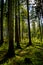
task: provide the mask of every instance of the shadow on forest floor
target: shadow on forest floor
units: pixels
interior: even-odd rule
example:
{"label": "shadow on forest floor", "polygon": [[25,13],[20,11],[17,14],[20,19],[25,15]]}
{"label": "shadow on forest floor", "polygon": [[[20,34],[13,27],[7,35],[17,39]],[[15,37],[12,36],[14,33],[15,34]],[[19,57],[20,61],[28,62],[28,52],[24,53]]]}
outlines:
{"label": "shadow on forest floor", "polygon": [[[33,43],[33,46],[31,46],[21,49],[23,50],[19,49],[15,50],[15,57],[8,59],[4,64],[0,64],[1,65],[43,65],[43,43],[41,44],[37,43],[39,44],[35,44],[35,46]],[[8,45],[7,47],[5,46],[4,48],[4,46],[0,48],[0,61],[6,53],[6,52],[8,48]],[[5,49],[5,47],[6,47],[6,48]]]}

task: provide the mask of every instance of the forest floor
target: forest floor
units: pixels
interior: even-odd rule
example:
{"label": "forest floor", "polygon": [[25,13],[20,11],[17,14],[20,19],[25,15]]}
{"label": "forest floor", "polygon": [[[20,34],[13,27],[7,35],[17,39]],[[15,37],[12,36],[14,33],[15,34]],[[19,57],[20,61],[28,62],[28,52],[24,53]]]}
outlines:
{"label": "forest floor", "polygon": [[[4,64],[0,64],[0,65],[43,65],[43,43],[35,43],[35,44],[33,44],[32,46],[25,47],[21,49],[17,49],[17,50],[15,50],[15,57],[8,59]],[[7,52],[8,49],[8,45],[6,44],[0,47],[0,61]],[[27,61],[24,60],[27,59]],[[29,60],[30,59],[30,60]],[[29,62],[28,62],[29,61]]]}

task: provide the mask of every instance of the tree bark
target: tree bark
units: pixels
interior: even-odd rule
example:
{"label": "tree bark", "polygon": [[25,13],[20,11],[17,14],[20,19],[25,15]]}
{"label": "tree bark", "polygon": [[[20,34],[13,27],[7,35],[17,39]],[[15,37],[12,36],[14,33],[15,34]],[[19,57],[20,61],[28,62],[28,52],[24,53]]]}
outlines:
{"label": "tree bark", "polygon": [[13,1],[12,0],[8,0],[8,29],[9,41],[9,47],[8,51],[4,57],[0,62],[0,64],[5,62],[9,59],[7,58],[11,58],[15,56],[14,47],[13,42],[13,38],[14,34],[13,36],[14,32],[14,29],[13,31],[14,27],[14,23],[13,19],[14,21],[13,16],[14,18],[13,13],[12,7],[13,5],[12,6]]}
{"label": "tree bark", "polygon": [[20,1],[18,0],[18,16],[19,28],[18,26],[19,30],[18,28],[19,32],[19,43],[21,39],[20,36]]}
{"label": "tree bark", "polygon": [[29,1],[28,0],[26,1],[27,3],[27,12],[28,22],[28,26],[29,34],[28,32],[29,36],[29,45],[32,45],[31,38],[30,26],[29,15],[29,5],[28,7]]}
{"label": "tree bark", "polygon": [[23,15],[22,18],[22,38],[23,40],[23,35],[24,31],[23,33],[24,28],[24,24]]}
{"label": "tree bark", "polygon": [[20,46],[19,39],[19,35],[18,24],[18,14],[17,10],[18,12],[17,5],[18,7],[17,3],[18,5],[18,1],[15,1],[15,39],[16,45],[17,43],[16,49],[20,49],[21,47]]}
{"label": "tree bark", "polygon": [[[42,32],[41,32],[40,15],[39,16],[38,18],[39,18],[39,30],[40,30],[40,40],[42,41]],[[40,13],[39,13],[40,14]]]}
{"label": "tree bark", "polygon": [[1,15],[0,26],[1,35],[0,46],[3,44],[3,12],[4,0],[1,0]]}
{"label": "tree bark", "polygon": [[[12,0],[8,0],[8,28],[9,40],[9,50],[8,50],[11,56],[15,55],[14,54],[14,44],[13,46],[14,40],[12,39],[14,39],[13,35],[14,37],[14,17],[13,12],[14,14],[13,9],[13,1]],[[12,51],[12,52],[11,53],[11,51]]]}

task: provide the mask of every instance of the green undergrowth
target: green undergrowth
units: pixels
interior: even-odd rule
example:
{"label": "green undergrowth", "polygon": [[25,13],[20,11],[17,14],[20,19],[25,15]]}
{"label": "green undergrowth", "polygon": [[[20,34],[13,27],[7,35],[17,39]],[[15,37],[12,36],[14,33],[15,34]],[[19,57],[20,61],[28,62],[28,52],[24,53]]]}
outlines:
{"label": "green undergrowth", "polygon": [[[32,46],[28,46],[28,47],[25,46],[28,44],[28,41],[27,41],[27,44],[25,43],[26,41],[23,41],[20,44],[22,48],[22,49],[17,49],[17,50],[15,50],[15,57],[8,59],[4,64],[0,64],[0,65],[43,65],[43,42],[41,42],[40,40],[37,39],[34,40],[33,38],[32,43],[33,45]],[[6,55],[4,53],[6,53],[7,50],[8,49],[7,43],[6,46],[4,47],[4,45],[3,45],[3,48],[1,47],[2,49],[0,49],[0,51],[2,51],[0,54],[2,55],[3,58],[3,55]],[[25,58],[29,58],[32,63],[25,63]],[[4,49],[4,52],[3,52],[3,49]],[[1,59],[1,56],[0,56],[0,59]],[[7,48],[6,47],[7,46]],[[24,45],[24,46],[23,46]],[[5,49],[4,48],[5,48]]]}

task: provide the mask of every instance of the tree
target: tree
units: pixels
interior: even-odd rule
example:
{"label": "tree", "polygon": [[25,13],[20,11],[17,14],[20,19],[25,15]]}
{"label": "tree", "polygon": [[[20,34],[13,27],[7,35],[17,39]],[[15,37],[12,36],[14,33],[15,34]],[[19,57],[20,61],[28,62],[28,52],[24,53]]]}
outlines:
{"label": "tree", "polygon": [[23,36],[24,32],[23,33],[24,29],[24,25],[23,14],[22,17],[22,38],[23,40]]}
{"label": "tree", "polygon": [[[19,4],[18,1],[15,1],[15,41],[17,44],[16,48],[20,49],[21,47],[20,47],[20,43],[19,43],[19,30],[18,30],[18,24],[20,24],[20,19],[18,18],[18,13],[20,13],[17,8],[17,6],[20,6],[18,5]],[[18,11],[18,12],[17,12]],[[19,20],[18,19],[19,19]],[[19,22],[19,23],[18,23]]]}
{"label": "tree", "polygon": [[[11,56],[10,56],[11,58],[14,54],[14,47],[13,43],[15,42],[13,42],[14,36],[13,38],[14,34],[13,36],[14,32],[14,13],[13,8],[14,4],[14,0],[8,0],[8,28],[9,40],[9,50],[8,50]],[[11,51],[12,51],[12,52],[11,53]]]}
{"label": "tree", "polygon": [[[39,19],[38,26],[39,26],[39,31],[40,31],[40,40],[42,41],[42,31],[41,31],[41,24],[40,24],[41,21],[40,21],[40,15],[39,16],[38,19]],[[39,13],[40,14],[40,13]]]}
{"label": "tree", "polygon": [[36,0],[36,13],[39,20],[38,24],[40,32],[40,38],[42,42],[42,35],[41,26],[40,22],[41,24],[41,15],[43,18],[43,14],[42,10],[43,11],[41,2],[42,4],[42,1],[40,0],[38,0],[38,4]]}
{"label": "tree", "polygon": [[1,0],[1,14],[0,25],[0,31],[1,35],[0,46],[3,44],[3,10],[4,0]]}
{"label": "tree", "polygon": [[4,60],[4,62],[9,58],[11,58],[15,56],[14,50],[13,39],[14,29],[13,31],[14,27],[14,17],[13,13],[14,13],[12,8],[14,5],[14,0],[8,0],[8,28],[9,40],[9,47],[8,51],[4,57],[0,62],[1,63],[3,63]]}
{"label": "tree", "polygon": [[32,45],[31,38],[30,26],[29,15],[29,5],[28,7],[29,1],[28,0],[26,1],[27,3],[27,16],[28,22],[28,26],[29,34],[28,32],[29,36],[29,45]]}
{"label": "tree", "polygon": [[18,26],[19,30],[18,28],[19,32],[19,43],[21,39],[20,34],[20,1],[18,0],[18,18],[19,26],[18,24],[19,28]]}
{"label": "tree", "polygon": [[31,16],[30,14],[30,20],[32,20],[31,24],[32,22],[32,37],[35,37],[36,33],[36,26],[35,25],[37,17],[36,14],[35,7],[36,6],[32,5],[32,8],[30,12]]}

